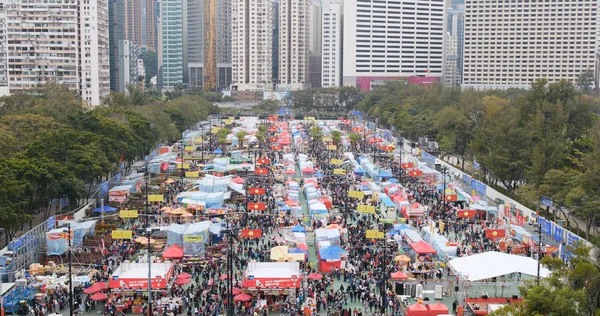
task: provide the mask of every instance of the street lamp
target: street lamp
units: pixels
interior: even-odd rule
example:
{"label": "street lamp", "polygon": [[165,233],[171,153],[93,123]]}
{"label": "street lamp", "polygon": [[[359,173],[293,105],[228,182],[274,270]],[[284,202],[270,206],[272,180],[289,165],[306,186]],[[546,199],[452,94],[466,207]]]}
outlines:
{"label": "street lamp", "polygon": [[228,236],[228,242],[227,265],[227,288],[228,292],[227,297],[227,316],[235,316],[234,310],[233,297],[233,242],[235,237],[239,235],[238,229],[234,227],[230,227],[229,229],[223,230],[221,232]]}
{"label": "street lamp", "polygon": [[387,281],[388,275],[386,270],[387,264],[387,249],[392,247],[394,240],[388,239],[383,239],[383,245],[380,247],[383,249],[382,268],[382,275],[380,293],[382,297],[381,314],[385,315],[386,310],[387,306]]}
{"label": "street lamp", "polygon": [[447,167],[445,166],[443,166],[441,170],[442,170],[443,182],[443,203],[444,209],[445,209],[447,205],[446,198],[446,183]]}
{"label": "street lamp", "polygon": [[73,316],[73,297],[72,276],[72,261],[71,242],[71,238],[72,236],[70,223],[67,223],[67,230],[63,230],[64,233],[67,233],[68,247],[68,261],[69,267],[68,265],[69,273],[69,305],[70,311],[68,315]]}
{"label": "street lamp", "polygon": [[147,228],[149,229],[141,230],[140,233],[145,233],[147,238],[148,249],[147,261],[148,259],[148,316],[152,316],[153,315],[152,310],[152,287],[151,280],[152,282],[151,269],[151,244],[150,239],[153,233],[161,230],[157,228]]}

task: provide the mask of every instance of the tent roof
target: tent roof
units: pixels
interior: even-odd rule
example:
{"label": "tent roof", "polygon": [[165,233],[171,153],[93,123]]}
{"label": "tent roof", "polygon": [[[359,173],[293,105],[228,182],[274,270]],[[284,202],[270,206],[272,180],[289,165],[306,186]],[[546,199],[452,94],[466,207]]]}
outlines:
{"label": "tent roof", "polygon": [[169,247],[167,247],[163,253],[163,258],[182,258],[184,254],[183,247],[175,245]]}
{"label": "tent roof", "polygon": [[428,243],[421,240],[422,241],[410,243],[411,248],[415,250],[418,254],[435,254],[436,250],[429,244]]}
{"label": "tent roof", "polygon": [[109,206],[107,205],[102,206],[97,208],[93,210],[93,213],[101,213],[110,212],[114,212],[118,209]]}
{"label": "tent roof", "polygon": [[[408,310],[409,314],[414,312],[428,312],[427,307],[426,309],[425,305],[418,303],[408,306]],[[420,314],[422,313],[418,313]]]}
{"label": "tent roof", "polygon": [[444,305],[439,302],[435,303],[437,304],[432,304],[428,305],[429,311],[433,311],[438,312],[448,313],[448,307]]}
{"label": "tent roof", "polygon": [[[465,278],[470,281],[476,281],[516,273],[520,273],[528,275],[536,275],[538,262],[530,257],[520,256],[497,252],[485,252],[485,253],[464,257],[454,259],[449,261],[449,267],[458,273],[462,273]],[[540,276],[547,277],[551,272],[547,269],[542,267],[540,270]]]}
{"label": "tent roof", "polygon": [[333,245],[319,251],[319,253],[321,260],[332,260],[341,259],[341,254],[346,253],[346,251],[340,247],[335,245]]}

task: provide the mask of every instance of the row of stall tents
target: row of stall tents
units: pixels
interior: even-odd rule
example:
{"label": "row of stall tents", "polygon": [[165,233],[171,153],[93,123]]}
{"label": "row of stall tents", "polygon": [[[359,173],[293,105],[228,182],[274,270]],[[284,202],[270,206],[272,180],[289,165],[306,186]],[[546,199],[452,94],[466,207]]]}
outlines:
{"label": "row of stall tents", "polygon": [[449,310],[448,307],[438,302],[434,304],[427,304],[417,303],[408,306],[407,311],[407,316],[431,316],[448,315]]}

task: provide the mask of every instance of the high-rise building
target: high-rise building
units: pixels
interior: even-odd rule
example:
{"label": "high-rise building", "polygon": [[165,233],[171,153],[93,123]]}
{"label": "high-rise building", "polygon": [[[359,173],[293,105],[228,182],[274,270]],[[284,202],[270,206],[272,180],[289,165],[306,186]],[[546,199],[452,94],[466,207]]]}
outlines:
{"label": "high-rise building", "polygon": [[138,46],[134,41],[128,40],[121,40],[119,44],[119,49],[118,54],[119,58],[118,63],[119,64],[118,83],[119,83],[118,90],[122,92],[126,91],[128,86],[131,85],[138,84],[139,82],[138,78],[140,74],[138,70],[138,60],[140,57],[140,50]]}
{"label": "high-rise building", "polygon": [[176,86],[183,84],[184,74],[184,13],[184,4],[183,0],[160,0],[160,26],[158,51],[159,71],[161,74],[161,83],[163,89],[170,90]]}
{"label": "high-rise building", "polygon": [[85,0],[83,4],[80,4],[80,36],[79,40],[80,44],[80,55],[78,60],[80,64],[80,75],[81,81],[80,88],[82,99],[87,103],[93,105],[100,105],[103,98],[109,94],[110,90],[109,29],[108,4],[108,0]]}
{"label": "high-rise building", "polygon": [[[87,0],[83,3],[69,0],[59,0],[43,2],[24,0],[9,0],[5,2],[6,14],[6,32],[8,49],[9,91],[13,93],[39,88],[51,80],[64,85],[78,92],[88,105],[99,105],[110,90],[109,29],[108,0]],[[34,29],[40,30],[34,33]]]}
{"label": "high-rise building", "polygon": [[354,86],[363,91],[370,90],[373,85],[380,84],[382,80],[403,79],[410,79],[416,76],[418,82],[426,83],[437,80],[443,76],[444,48],[444,42],[446,30],[445,13],[447,0],[344,0],[343,84]]}
{"label": "high-rise building", "polygon": [[188,1],[187,6],[187,65],[189,73],[189,85],[211,90],[228,88],[231,83],[231,0],[202,0],[200,1]]}
{"label": "high-rise building", "polygon": [[7,17],[5,8],[4,3],[0,3],[0,96],[10,95],[10,92],[8,86],[8,50],[7,27]]}
{"label": "high-rise building", "polygon": [[457,45],[456,59],[457,75],[457,83],[452,85],[460,85],[462,81],[463,58],[464,46],[464,4],[455,4],[447,10],[448,14],[447,25],[447,32],[452,36],[456,37]]}
{"label": "high-rise building", "polygon": [[342,83],[342,45],[343,9],[342,0],[326,0],[323,6],[322,19],[322,79],[321,81],[322,87],[340,87]]}
{"label": "high-rise building", "polygon": [[158,6],[156,0],[142,0],[142,7],[143,5],[142,14],[142,42],[139,44],[143,47],[156,51],[157,47],[157,10]]}
{"label": "high-rise building", "polygon": [[142,0],[123,0],[123,7],[124,21],[123,25],[124,29],[124,39],[136,41],[134,42],[138,43],[142,43],[142,32],[143,34],[142,25]]}
{"label": "high-rise building", "polygon": [[310,87],[309,74],[310,43],[310,0],[280,0],[279,7],[279,79],[278,90],[294,91],[306,89]]}
{"label": "high-rise building", "polygon": [[323,2],[320,0],[311,0],[310,13],[310,39],[309,52],[309,79],[311,88],[318,88],[322,86],[321,81],[322,69],[321,65],[322,59],[322,35],[323,20],[322,22],[323,14]]}
{"label": "high-rise building", "polygon": [[446,38],[446,57],[444,75],[444,85],[448,87],[458,86],[460,83],[459,79],[458,66],[458,41],[457,36],[451,35],[448,31]]}
{"label": "high-rise building", "polygon": [[279,0],[272,0],[273,19],[272,26],[272,76],[273,81],[275,84],[279,83],[278,75],[279,76],[278,70],[279,68],[279,48],[278,50],[279,44],[279,22],[278,24],[279,16]]}
{"label": "high-rise building", "polygon": [[273,86],[272,79],[272,54],[273,6],[271,0],[232,0],[232,90],[237,91],[265,91],[272,90]]}
{"label": "high-rise building", "polygon": [[581,73],[594,70],[597,45],[598,5],[597,0],[547,0],[525,1],[465,0],[464,28],[465,34],[463,77],[462,87],[486,88],[528,88],[531,82],[539,78],[547,78],[551,83],[563,79],[575,81]]}
{"label": "high-rise building", "polygon": [[109,0],[109,43],[110,65],[110,87],[111,91],[119,91],[119,80],[120,76],[119,71],[120,70],[119,63],[119,44],[124,38],[124,10],[123,12],[124,5],[123,0]]}

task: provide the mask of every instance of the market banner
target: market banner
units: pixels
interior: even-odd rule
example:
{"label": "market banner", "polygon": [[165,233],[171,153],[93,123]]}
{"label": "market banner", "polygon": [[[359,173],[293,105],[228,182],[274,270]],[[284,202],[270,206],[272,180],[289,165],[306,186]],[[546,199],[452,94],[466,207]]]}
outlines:
{"label": "market banner", "polygon": [[262,230],[258,229],[245,229],[241,230],[241,237],[244,238],[258,239],[262,238]]}
{"label": "market banner", "polygon": [[408,172],[408,175],[414,177],[420,176],[422,175],[422,171],[420,170],[412,170]]}
{"label": "market banner", "polygon": [[184,149],[185,151],[192,152],[196,150],[196,147],[192,146],[185,146]]}
{"label": "market banner", "polygon": [[270,160],[266,158],[261,158],[257,160],[257,163],[261,165],[268,165],[270,164]]}
{"label": "market banner", "polygon": [[366,205],[358,205],[357,210],[359,213],[363,213],[374,214],[375,212],[375,208],[374,206]]}
{"label": "market banner", "polygon": [[255,170],[255,174],[258,175],[267,175],[269,174],[269,170],[266,168],[256,168]]}
{"label": "market banner", "polygon": [[188,163],[177,163],[176,168],[179,169],[190,169],[190,164]]}
{"label": "market banner", "polygon": [[567,240],[569,245],[572,246],[573,246],[580,240],[579,236],[576,235],[572,233],[569,233],[568,236],[568,240]]}
{"label": "market banner", "polygon": [[248,278],[242,282],[242,287],[247,288],[251,288],[270,289],[272,288],[279,289],[300,288],[300,279],[296,278],[255,278],[252,276],[248,276]]}
{"label": "market banner", "polygon": [[267,191],[263,188],[249,188],[248,191],[249,194],[260,195],[264,195],[266,192]]}
{"label": "market banner", "polygon": [[248,210],[257,210],[264,211],[266,208],[266,204],[264,203],[254,203],[250,202],[249,204],[248,202]]}
{"label": "market banner", "polygon": [[270,142],[275,143],[273,142],[277,142],[278,138],[276,137],[271,137],[270,140]]}
{"label": "market banner", "polygon": [[506,230],[502,229],[486,229],[486,238],[493,239],[506,237]]}
{"label": "market banner", "polygon": [[334,175],[342,175],[346,174],[346,171],[343,169],[334,169]]}
{"label": "market banner", "polygon": [[120,217],[123,218],[138,218],[138,211],[136,210],[121,210],[120,213]]}
{"label": "market banner", "polygon": [[476,213],[476,211],[474,210],[458,210],[457,212],[457,216],[460,218],[468,218],[475,217]]}
{"label": "market banner", "polygon": [[332,138],[330,137],[323,137],[322,140],[324,142],[331,142],[332,140]]}
{"label": "market banner", "polygon": [[562,242],[563,240],[563,228],[559,227],[560,226],[555,226],[554,229],[554,239],[559,242]]}
{"label": "market banner", "polygon": [[185,173],[185,177],[190,178],[195,178],[199,177],[199,172],[197,171],[186,171]]}
{"label": "market banner", "polygon": [[131,230],[113,230],[112,233],[112,239],[132,239],[132,237],[133,235]]}
{"label": "market banner", "polygon": [[154,194],[152,195],[148,195],[148,201],[151,202],[163,202],[164,198],[164,196],[160,194]]}
{"label": "market banner", "polygon": [[364,192],[352,190],[351,189],[348,193],[348,197],[358,198],[360,199],[364,198]]}
{"label": "market banner", "polygon": [[376,230],[367,230],[366,233],[366,238],[369,239],[383,239],[384,237],[384,233]]}
{"label": "market banner", "polygon": [[199,243],[203,242],[203,235],[184,235],[183,241],[189,243]]}
{"label": "market banner", "polygon": [[452,201],[450,202],[457,201],[458,196],[455,194],[447,194],[445,195],[446,201]]}
{"label": "market banner", "polygon": [[203,141],[202,137],[198,137],[194,138],[194,143],[199,144],[197,143],[202,143]]}

